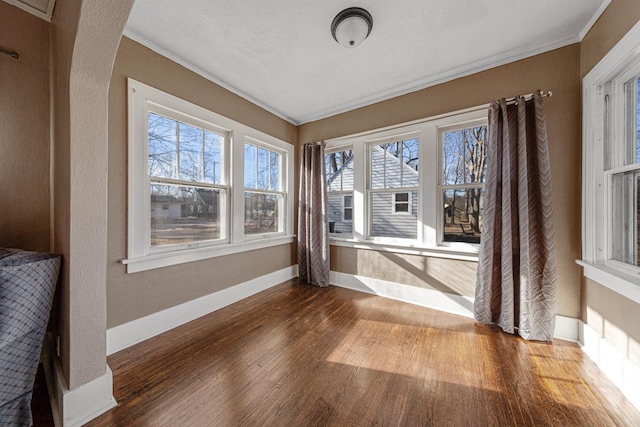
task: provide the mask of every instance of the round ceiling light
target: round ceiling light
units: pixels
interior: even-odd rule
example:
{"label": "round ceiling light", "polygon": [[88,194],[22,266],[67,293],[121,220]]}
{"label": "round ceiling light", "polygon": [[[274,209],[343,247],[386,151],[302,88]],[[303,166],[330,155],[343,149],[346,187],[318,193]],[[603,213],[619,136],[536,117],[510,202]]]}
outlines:
{"label": "round ceiling light", "polygon": [[334,19],[331,25],[331,32],[334,39],[341,45],[348,48],[354,48],[361,44],[368,36],[372,30],[373,20],[371,14],[364,9],[357,7],[351,7],[340,12]]}

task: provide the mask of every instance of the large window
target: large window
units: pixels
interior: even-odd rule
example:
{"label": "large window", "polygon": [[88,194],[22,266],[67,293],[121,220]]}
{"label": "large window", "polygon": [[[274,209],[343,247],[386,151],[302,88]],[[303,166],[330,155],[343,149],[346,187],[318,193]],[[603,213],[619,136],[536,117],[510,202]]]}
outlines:
{"label": "large window", "polygon": [[244,232],[248,235],[256,235],[279,232],[282,228],[282,217],[280,213],[285,202],[285,193],[282,188],[281,167],[283,154],[279,152],[270,150],[259,145],[255,142],[245,142],[244,149],[245,205]]}
{"label": "large window", "polygon": [[293,146],[242,124],[130,79],[129,84],[129,190],[128,258],[124,260],[128,273],[291,242],[293,201],[288,195],[292,193]]}
{"label": "large window", "polygon": [[442,148],[441,179],[443,233],[442,242],[453,242],[480,243],[480,238],[482,221],[483,193],[485,180],[487,157],[487,125],[483,122],[473,125],[466,124],[461,127],[457,126],[440,130],[440,139]]}
{"label": "large window", "polygon": [[635,26],[587,75],[584,80],[585,93],[583,112],[583,259],[580,264],[584,266],[586,276],[640,303],[640,73],[640,26]]}
{"label": "large window", "polygon": [[[328,142],[326,163],[330,229],[332,233],[332,244],[411,253],[447,254],[442,256],[475,259],[479,248],[483,204],[482,199],[486,167],[487,107],[479,107],[472,110],[424,120],[417,123],[373,131]],[[341,227],[348,222],[348,233],[343,233]]]}

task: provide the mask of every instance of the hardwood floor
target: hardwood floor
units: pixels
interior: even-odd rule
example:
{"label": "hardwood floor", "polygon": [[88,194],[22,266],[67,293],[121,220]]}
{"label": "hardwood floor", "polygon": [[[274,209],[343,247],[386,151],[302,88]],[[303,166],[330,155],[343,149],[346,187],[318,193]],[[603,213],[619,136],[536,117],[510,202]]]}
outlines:
{"label": "hardwood floor", "polygon": [[114,394],[120,405],[87,425],[92,426],[542,426],[640,426],[640,415],[574,343],[557,340],[552,344],[528,342],[472,320],[337,287],[318,289],[292,280],[109,357],[108,362],[114,373]]}

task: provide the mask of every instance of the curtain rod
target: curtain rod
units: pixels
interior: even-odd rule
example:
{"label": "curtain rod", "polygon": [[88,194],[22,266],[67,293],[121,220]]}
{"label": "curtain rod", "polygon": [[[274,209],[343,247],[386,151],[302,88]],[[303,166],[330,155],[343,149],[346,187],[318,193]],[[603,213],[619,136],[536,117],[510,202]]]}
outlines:
{"label": "curtain rod", "polygon": [[534,93],[539,93],[541,97],[549,97],[549,98],[553,96],[553,92],[551,91],[546,91],[538,90],[536,92],[518,96],[516,97],[506,98],[505,101],[508,104],[517,104],[518,99],[521,98],[525,98],[525,99],[533,97]]}
{"label": "curtain rod", "polygon": [[17,52],[5,50],[0,48],[0,53],[10,56],[15,59],[17,59],[19,58],[19,54]]}

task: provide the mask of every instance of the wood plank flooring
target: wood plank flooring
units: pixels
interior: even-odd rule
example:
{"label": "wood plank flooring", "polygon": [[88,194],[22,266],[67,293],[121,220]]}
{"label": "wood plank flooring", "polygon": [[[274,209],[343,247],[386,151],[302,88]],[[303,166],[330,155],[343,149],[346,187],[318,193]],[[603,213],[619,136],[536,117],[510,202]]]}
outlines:
{"label": "wood plank flooring", "polygon": [[109,357],[108,362],[114,374],[114,394],[120,405],[87,425],[92,426],[560,426],[640,426],[640,415],[574,343],[557,340],[550,344],[528,342],[472,320],[337,287],[319,289],[292,280]]}

